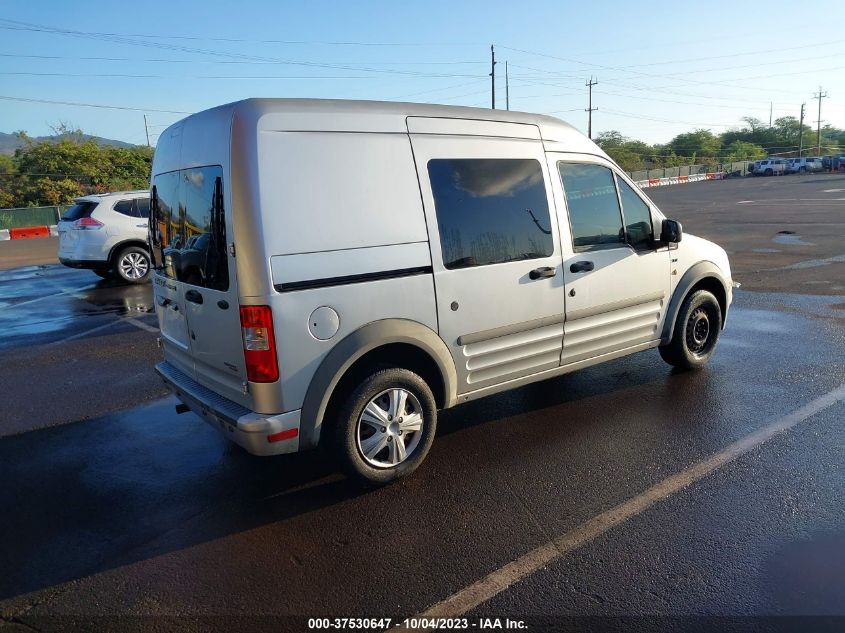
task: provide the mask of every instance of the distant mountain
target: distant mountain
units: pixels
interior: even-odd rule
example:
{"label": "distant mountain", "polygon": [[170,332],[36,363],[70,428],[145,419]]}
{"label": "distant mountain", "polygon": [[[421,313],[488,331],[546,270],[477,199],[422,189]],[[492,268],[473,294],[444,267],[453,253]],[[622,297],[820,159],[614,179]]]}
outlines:
{"label": "distant mountain", "polygon": [[[10,155],[14,154],[15,149],[21,147],[25,144],[13,134],[9,134],[0,132],[0,154]],[[131,148],[135,145],[117,140],[88,135],[87,134],[82,136],[86,139],[92,139],[99,145]],[[68,135],[32,137],[34,141],[39,142],[45,141],[50,142],[56,142]]]}

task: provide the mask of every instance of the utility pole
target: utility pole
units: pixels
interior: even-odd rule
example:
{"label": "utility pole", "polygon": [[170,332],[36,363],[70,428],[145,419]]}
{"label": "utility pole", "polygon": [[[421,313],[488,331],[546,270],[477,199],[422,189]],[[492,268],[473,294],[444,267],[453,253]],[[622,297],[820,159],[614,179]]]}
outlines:
{"label": "utility pole", "polygon": [[590,81],[584,84],[587,86],[589,91],[589,102],[588,109],[585,110],[588,112],[588,138],[592,139],[591,132],[592,112],[598,110],[598,108],[592,108],[592,87],[599,82],[595,81],[591,75]]}
{"label": "utility pole", "polygon": [[490,75],[491,79],[491,108],[494,109],[496,108],[495,90],[495,64],[496,66],[494,47],[492,44],[490,48],[491,54],[491,71]]}
{"label": "utility pole", "polygon": [[508,63],[506,59],[505,65],[506,64],[505,68],[506,90],[506,110],[510,111],[509,110],[509,82]]}
{"label": "utility pole", "polygon": [[773,106],[773,102],[770,101],[770,111],[769,128],[773,127],[772,126],[772,122]]}
{"label": "utility pole", "polygon": [[147,144],[148,148],[150,145],[149,134],[148,130],[147,119],[146,114],[144,114],[144,121],[145,129]]}
{"label": "utility pole", "polygon": [[817,133],[817,156],[821,156],[821,137],[820,133],[821,123],[821,109],[822,99],[828,97],[827,92],[822,92],[822,88],[820,85],[818,93],[814,93],[814,99],[818,99],[818,110]]}
{"label": "utility pole", "polygon": [[799,137],[799,158],[803,157],[802,156],[803,148],[803,124],[805,113],[805,107],[806,103],[802,103],[801,108],[800,114]]}

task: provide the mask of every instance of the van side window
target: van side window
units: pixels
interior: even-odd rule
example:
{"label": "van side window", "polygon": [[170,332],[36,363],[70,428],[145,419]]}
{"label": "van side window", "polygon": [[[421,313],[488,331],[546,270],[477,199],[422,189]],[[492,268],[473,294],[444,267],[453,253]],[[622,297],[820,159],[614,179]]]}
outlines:
{"label": "van side window", "polygon": [[192,168],[159,175],[154,178],[155,196],[154,227],[151,231],[153,237],[155,266],[167,276],[192,285],[220,290],[228,289],[228,270],[222,189],[222,169],[218,166]]}
{"label": "van side window", "polygon": [[621,211],[613,174],[609,168],[600,165],[559,162],[558,166],[566,196],[574,247],[584,249],[597,246],[613,246],[625,243]]}
{"label": "van side window", "polygon": [[624,181],[617,178],[617,184],[619,188],[625,225],[626,238],[629,244],[635,249],[652,248],[653,228],[649,207],[635,191]]}
{"label": "van side window", "polygon": [[431,159],[427,166],[434,199],[444,264],[447,269],[454,269],[546,257],[554,252],[551,223],[547,195],[540,163],[532,159]]}

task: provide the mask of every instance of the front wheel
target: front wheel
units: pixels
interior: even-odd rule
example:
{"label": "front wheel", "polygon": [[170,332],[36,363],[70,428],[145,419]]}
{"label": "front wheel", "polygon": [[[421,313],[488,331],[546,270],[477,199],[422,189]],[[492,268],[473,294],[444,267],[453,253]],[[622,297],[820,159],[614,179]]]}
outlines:
{"label": "front wheel", "polygon": [[413,472],[425,458],[433,442],[436,430],[437,414],[436,404],[430,388],[420,376],[404,368],[387,368],[375,372],[362,381],[346,399],[340,409],[335,431],[335,443],[339,457],[346,471],[358,480],[371,485],[387,484]]}
{"label": "front wheel", "polygon": [[130,246],[120,251],[115,259],[115,263],[114,270],[118,278],[126,283],[139,284],[147,281],[150,271],[150,257],[146,250],[140,247],[134,246]]}
{"label": "front wheel", "polygon": [[672,338],[668,344],[659,347],[659,351],[663,359],[669,364],[682,369],[697,369],[706,364],[714,352],[721,331],[722,315],[720,306],[714,295],[707,290],[699,290],[692,293],[684,300],[676,320]]}

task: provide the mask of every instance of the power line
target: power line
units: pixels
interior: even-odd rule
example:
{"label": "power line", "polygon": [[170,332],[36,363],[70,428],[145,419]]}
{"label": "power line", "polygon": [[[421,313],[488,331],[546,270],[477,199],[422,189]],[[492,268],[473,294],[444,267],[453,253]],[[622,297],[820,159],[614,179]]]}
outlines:
{"label": "power line", "polygon": [[[308,61],[256,56],[209,49],[205,49],[131,39],[123,36],[102,35],[88,32],[66,29],[62,29],[41,25],[11,21],[0,18],[0,21],[13,22],[46,32],[98,40],[144,47],[206,55],[249,61],[255,61],[272,62],[318,68],[328,68],[336,70],[347,70],[355,72],[367,72],[421,76],[426,76],[425,72],[392,70]],[[427,75],[434,76],[474,77],[476,75],[456,74]]]}
{"label": "power line", "polygon": [[[116,37],[134,37],[156,39],[174,39],[200,41],[214,41],[238,43],[262,43],[292,45],[311,45],[381,47],[440,47],[444,46],[459,47],[474,47],[479,45],[478,43],[456,42],[374,42],[352,41],[314,41],[246,38],[227,38],[207,36],[194,36],[163,34],[85,32],[86,35]],[[77,34],[82,32],[49,27],[3,18],[0,21],[21,26],[0,26],[5,29],[53,33]]]}
{"label": "power line", "polygon": [[144,108],[98,104],[40,99],[30,98],[16,97],[0,95],[0,100],[33,103],[38,103],[60,105],[84,107],[107,109],[132,111],[141,112],[154,112],[172,114],[192,114],[192,112],[167,110],[151,108]]}
{"label": "power line", "polygon": [[[231,60],[202,60],[151,58],[105,57],[97,56],[74,56],[52,55],[5,53],[0,53],[0,57],[45,60],[96,61],[142,63],[214,64],[241,65],[284,65],[292,62],[285,61]],[[368,61],[367,64],[388,66],[395,65],[475,65],[486,64],[486,61],[472,60],[474,61],[398,61],[388,62]],[[335,65],[343,65],[343,62],[330,62]]]}

